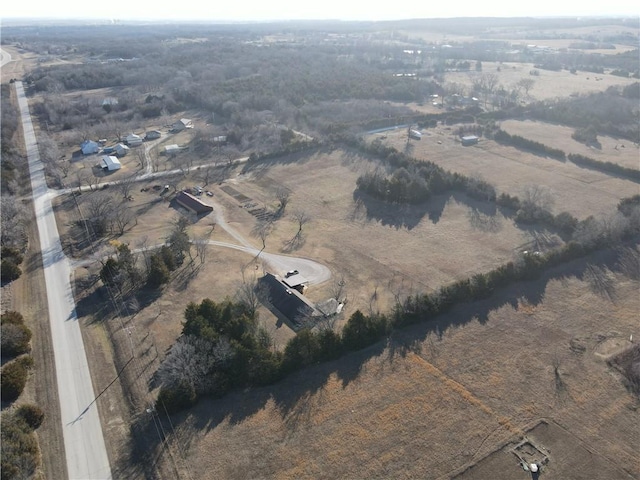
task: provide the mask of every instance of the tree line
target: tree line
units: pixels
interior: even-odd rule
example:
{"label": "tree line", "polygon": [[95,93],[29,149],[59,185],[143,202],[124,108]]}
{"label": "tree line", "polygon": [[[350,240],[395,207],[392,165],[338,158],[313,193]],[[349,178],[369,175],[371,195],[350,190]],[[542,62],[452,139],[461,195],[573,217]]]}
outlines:
{"label": "tree line", "polygon": [[[364,313],[358,309],[351,315],[340,333],[336,332],[325,323],[303,328],[286,345],[283,351],[277,351],[273,346],[269,334],[257,324],[256,310],[242,300],[235,302],[228,299],[218,303],[206,298],[199,304],[191,303],[186,307],[182,335],[172,347],[156,374],[161,387],[156,406],[158,410],[172,413],[191,406],[202,396],[220,397],[232,390],[271,384],[298,370],[327,361],[335,360],[348,353],[360,350],[383,340],[393,331],[413,324],[432,322],[449,312],[457,305],[489,298],[495,292],[516,282],[534,280],[550,268],[585,256],[599,249],[614,247],[637,237],[640,232],[640,200],[633,198],[620,203],[623,220],[615,224],[590,218],[581,225],[581,233],[573,240],[549,252],[525,252],[518,261],[512,261],[491,270],[443,286],[433,293],[422,293],[397,297],[395,305],[389,313]],[[640,254],[636,248],[621,248],[620,255],[623,272],[630,269],[635,277]]]}

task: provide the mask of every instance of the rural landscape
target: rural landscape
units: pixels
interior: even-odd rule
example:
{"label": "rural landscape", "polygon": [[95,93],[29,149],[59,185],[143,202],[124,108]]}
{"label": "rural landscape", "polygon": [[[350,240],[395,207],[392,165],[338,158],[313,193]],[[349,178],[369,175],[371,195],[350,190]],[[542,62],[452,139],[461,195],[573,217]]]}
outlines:
{"label": "rural landscape", "polygon": [[640,479],[640,18],[561,18],[459,18],[369,22],[319,21],[234,24],[103,22],[3,22],[1,35],[2,259],[1,477],[10,479],[414,479]]}

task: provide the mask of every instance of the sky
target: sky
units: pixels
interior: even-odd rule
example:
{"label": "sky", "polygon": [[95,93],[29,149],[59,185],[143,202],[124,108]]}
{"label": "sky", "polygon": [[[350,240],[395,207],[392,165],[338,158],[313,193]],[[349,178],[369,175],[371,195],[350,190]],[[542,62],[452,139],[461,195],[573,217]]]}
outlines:
{"label": "sky", "polygon": [[12,1],[4,2],[0,15],[3,20],[18,18],[94,19],[109,20],[174,20],[257,21],[308,19],[371,20],[390,20],[416,18],[474,17],[561,16],[640,16],[640,6],[636,0],[532,0],[528,1],[478,0],[399,2],[370,0],[366,2],[353,0],[328,0],[314,1],[268,0],[220,1],[164,2],[144,0],[109,0],[105,1],[49,0]]}

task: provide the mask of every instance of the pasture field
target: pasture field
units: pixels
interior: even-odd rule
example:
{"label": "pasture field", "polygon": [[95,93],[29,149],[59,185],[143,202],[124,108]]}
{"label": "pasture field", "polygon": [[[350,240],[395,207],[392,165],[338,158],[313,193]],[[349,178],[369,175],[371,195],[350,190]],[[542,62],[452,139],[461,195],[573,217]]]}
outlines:
{"label": "pasture field", "polygon": [[[602,74],[595,74],[591,72],[579,71],[572,75],[568,70],[556,71],[537,69],[532,63],[510,62],[482,62],[482,72],[471,71],[467,72],[446,72],[445,77],[447,82],[460,84],[468,88],[472,85],[473,79],[484,74],[496,74],[499,83],[508,89],[513,88],[521,79],[528,78],[534,80],[534,86],[529,92],[529,96],[523,99],[527,101],[536,100],[543,100],[568,97],[574,94],[583,94],[603,91],[612,86],[625,86],[638,81],[632,78],[624,78],[606,73]],[[536,69],[539,75],[533,76],[529,73]]]}
{"label": "pasture field", "polygon": [[[421,141],[413,141],[407,146],[406,131],[401,129],[374,135],[370,139],[385,137],[383,141],[401,151],[405,151],[415,158],[431,161],[448,170],[466,175],[481,177],[495,186],[498,192],[521,196],[528,185],[538,185],[548,187],[554,198],[553,213],[567,211],[580,220],[591,215],[595,216],[612,214],[621,199],[640,193],[637,183],[593,170],[582,168],[568,161],[564,162],[522,151],[510,146],[504,146],[483,137],[476,146],[462,147],[451,127],[440,127],[425,131]],[[573,141],[568,130],[553,131],[543,125],[539,130],[549,135],[557,135],[549,141],[549,145],[560,145],[565,142]],[[634,145],[625,141],[625,150],[638,151]],[[543,136],[533,133],[533,137],[522,135],[534,140]]]}
{"label": "pasture field", "polygon": [[517,135],[563,151],[567,154],[579,154],[603,162],[609,162],[617,164],[623,167],[640,170],[640,145],[624,139],[618,139],[608,136],[598,136],[600,148],[588,146],[575,140],[570,136],[575,132],[573,128],[549,123],[530,120],[510,120],[500,122],[500,128],[512,135]]}
{"label": "pasture field", "polygon": [[416,326],[393,334],[386,345],[378,345],[336,361],[302,371],[275,386],[232,395],[220,400],[202,400],[195,408],[174,418],[178,470],[193,477],[302,479],[307,478],[454,478],[528,478],[512,454],[491,454],[509,445],[527,440],[548,454],[544,478],[583,478],[578,468],[586,464],[590,478],[633,479],[639,475],[637,415],[638,401],[625,388],[616,373],[605,363],[608,356],[629,345],[629,333],[638,334],[637,313],[640,303],[637,283],[618,276],[614,300],[595,294],[581,277],[585,262],[574,262],[533,283],[516,284],[487,301],[458,307],[436,327]]}

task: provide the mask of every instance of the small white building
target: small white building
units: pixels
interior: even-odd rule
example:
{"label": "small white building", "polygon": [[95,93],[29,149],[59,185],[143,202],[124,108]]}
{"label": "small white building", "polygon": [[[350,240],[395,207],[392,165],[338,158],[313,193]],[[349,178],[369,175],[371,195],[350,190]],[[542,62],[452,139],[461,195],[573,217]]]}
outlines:
{"label": "small white building", "polygon": [[121,163],[117,157],[106,155],[102,157],[100,164],[103,170],[112,171],[120,170],[122,166]]}
{"label": "small white building", "polygon": [[176,144],[172,144],[170,145],[166,145],[164,150],[166,155],[171,155],[176,154],[183,150],[183,148]]}
{"label": "small white building", "polygon": [[81,143],[81,150],[84,155],[94,154],[99,152],[98,151],[100,150],[100,146],[97,142],[90,140],[86,140]]}
{"label": "small white building", "polygon": [[135,134],[131,133],[125,139],[125,143],[129,146],[137,146],[142,145],[143,141],[141,137]]}

